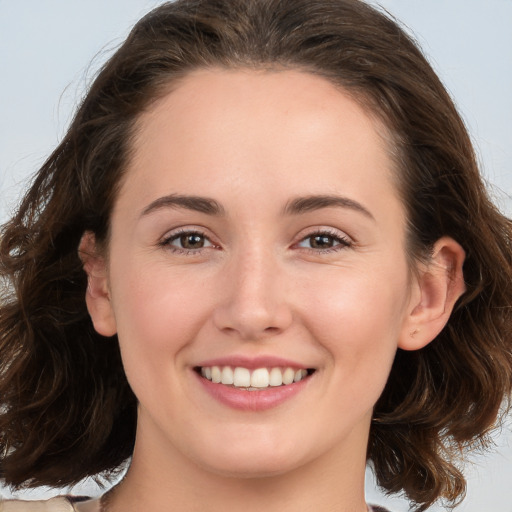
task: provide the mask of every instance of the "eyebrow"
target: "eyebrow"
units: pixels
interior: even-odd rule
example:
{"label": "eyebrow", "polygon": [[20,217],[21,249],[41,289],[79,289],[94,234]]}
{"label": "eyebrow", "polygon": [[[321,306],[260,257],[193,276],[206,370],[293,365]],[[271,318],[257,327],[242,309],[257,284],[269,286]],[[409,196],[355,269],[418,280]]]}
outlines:
{"label": "eyebrow", "polygon": [[335,195],[309,195],[311,196],[298,197],[288,202],[284,209],[284,213],[290,215],[302,214],[308,212],[324,208],[335,207],[351,209],[361,213],[374,221],[375,219],[371,212],[361,204],[356,201],[346,197]]}
{"label": "eyebrow", "polygon": [[224,209],[216,200],[207,197],[183,195],[171,194],[157,199],[148,205],[142,212],[141,217],[149,214],[155,211],[165,208],[184,209],[217,216],[226,214]]}
{"label": "eyebrow", "polygon": [[[296,215],[324,208],[334,207],[338,207],[351,209],[361,213],[374,221],[375,219],[371,212],[357,201],[342,196],[332,195],[309,195],[311,196],[298,197],[288,202],[283,210],[285,215]],[[143,211],[141,217],[163,208],[172,208],[185,209],[216,216],[224,215],[225,211],[222,205],[215,200],[207,197],[172,194],[157,199],[148,205]]]}

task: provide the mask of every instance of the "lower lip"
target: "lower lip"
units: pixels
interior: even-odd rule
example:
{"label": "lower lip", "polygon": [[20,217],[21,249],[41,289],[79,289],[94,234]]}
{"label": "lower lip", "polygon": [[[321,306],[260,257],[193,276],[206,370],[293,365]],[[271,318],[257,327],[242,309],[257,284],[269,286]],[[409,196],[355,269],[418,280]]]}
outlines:
{"label": "lower lip", "polygon": [[196,373],[196,375],[204,389],[219,402],[232,408],[245,411],[262,411],[276,407],[293,398],[307,386],[311,378],[311,375],[298,382],[289,385],[272,387],[265,388],[257,391],[249,391],[221,384],[214,383]]}

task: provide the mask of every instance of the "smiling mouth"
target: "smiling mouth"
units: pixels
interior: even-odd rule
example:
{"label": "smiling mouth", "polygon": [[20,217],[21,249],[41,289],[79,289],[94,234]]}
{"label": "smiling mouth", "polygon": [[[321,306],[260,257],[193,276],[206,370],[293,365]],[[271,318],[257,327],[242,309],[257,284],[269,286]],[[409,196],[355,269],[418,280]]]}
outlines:
{"label": "smiling mouth", "polygon": [[287,386],[302,381],[314,373],[316,369],[296,369],[289,367],[258,368],[253,370],[244,367],[216,366],[206,367],[196,367],[195,371],[204,378],[216,384],[220,384],[239,389],[249,391],[257,391],[275,387]]}

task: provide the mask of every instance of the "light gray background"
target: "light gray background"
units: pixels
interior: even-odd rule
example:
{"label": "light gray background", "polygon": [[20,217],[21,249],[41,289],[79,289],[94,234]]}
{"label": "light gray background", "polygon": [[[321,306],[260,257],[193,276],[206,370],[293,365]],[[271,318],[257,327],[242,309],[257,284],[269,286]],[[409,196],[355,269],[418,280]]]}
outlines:
{"label": "light gray background", "polygon": [[[140,16],[161,2],[156,0],[0,0],[0,222],[4,222],[26,184],[27,177],[37,169],[63,135],[73,110],[98,67],[126,35],[129,28]],[[415,35],[454,98],[472,134],[485,175],[489,181],[495,200],[510,217],[512,210],[512,0],[382,0],[378,3],[405,23]],[[467,500],[456,510],[462,512],[512,512],[512,438],[510,424],[502,433],[496,435],[496,450],[490,455],[477,457],[467,471],[469,484]],[[397,512],[409,510],[405,500],[384,498],[377,490],[369,472],[368,477],[368,501],[385,505]],[[97,492],[92,482],[86,482],[77,492]],[[28,493],[29,497],[46,496],[48,492],[39,491]],[[440,506],[430,509],[434,511],[445,510]],[[2,494],[11,495],[7,489]]]}

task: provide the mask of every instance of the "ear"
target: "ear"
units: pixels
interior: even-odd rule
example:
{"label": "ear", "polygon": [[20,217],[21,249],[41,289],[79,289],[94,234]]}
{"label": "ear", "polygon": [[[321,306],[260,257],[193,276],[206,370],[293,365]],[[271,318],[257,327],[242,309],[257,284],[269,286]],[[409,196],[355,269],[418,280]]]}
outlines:
{"label": "ear", "polygon": [[444,236],[435,243],[430,262],[418,269],[414,280],[409,307],[398,344],[399,348],[406,350],[416,350],[422,348],[435,339],[447,323],[456,302],[465,290],[465,286],[463,274],[463,265],[465,258],[465,251],[454,239]]}
{"label": "ear", "polygon": [[78,253],[88,278],[88,284],[86,292],[86,304],[95,329],[100,334],[104,336],[113,336],[117,331],[115,319],[113,312],[108,284],[107,266],[104,256],[100,255],[95,236],[92,232],[87,231],[83,235],[79,245]]}

